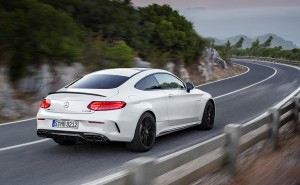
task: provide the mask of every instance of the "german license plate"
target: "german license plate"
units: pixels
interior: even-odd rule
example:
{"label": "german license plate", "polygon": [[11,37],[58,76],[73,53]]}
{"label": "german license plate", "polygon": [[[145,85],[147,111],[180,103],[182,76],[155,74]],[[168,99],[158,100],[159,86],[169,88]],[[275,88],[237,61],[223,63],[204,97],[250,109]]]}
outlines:
{"label": "german license plate", "polygon": [[71,128],[78,129],[79,123],[79,121],[74,121],[68,120],[70,121],[60,120],[53,120],[52,123],[52,127],[61,128]]}

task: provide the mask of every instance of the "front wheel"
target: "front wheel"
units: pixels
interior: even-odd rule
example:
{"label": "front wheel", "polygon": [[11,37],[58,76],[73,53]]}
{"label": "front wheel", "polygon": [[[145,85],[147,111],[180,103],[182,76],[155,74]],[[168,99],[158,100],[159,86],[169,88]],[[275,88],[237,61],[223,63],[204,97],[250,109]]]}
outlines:
{"label": "front wheel", "polygon": [[213,128],[215,115],[215,107],[212,101],[208,101],[205,107],[203,115],[201,124],[197,126],[198,129],[205,130],[209,130]]}
{"label": "front wheel", "polygon": [[145,152],[150,150],[154,144],[156,137],[156,123],[155,119],[151,113],[147,112],[140,117],[140,118],[137,124],[136,131],[135,129],[135,134],[133,140],[129,143],[127,143],[127,148],[134,151],[139,152]]}

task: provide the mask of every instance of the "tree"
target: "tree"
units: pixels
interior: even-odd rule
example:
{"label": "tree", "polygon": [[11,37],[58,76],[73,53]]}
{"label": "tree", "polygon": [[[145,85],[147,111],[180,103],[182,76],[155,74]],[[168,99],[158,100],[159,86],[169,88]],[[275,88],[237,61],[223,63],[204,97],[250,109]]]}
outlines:
{"label": "tree", "polygon": [[230,61],[230,59],[232,55],[232,48],[231,43],[228,39],[227,42],[225,44],[225,58],[223,58],[227,61]]}
{"label": "tree", "polygon": [[113,43],[109,43],[99,36],[100,35],[90,33],[86,40],[85,41],[85,48],[83,54],[83,60],[87,70],[90,71],[95,71],[108,68],[127,67],[132,67],[134,59],[134,54],[133,49],[129,46],[123,41],[117,41]]}
{"label": "tree", "polygon": [[273,40],[273,36],[269,36],[267,40],[259,46],[263,47],[261,48],[270,48],[272,40]]}
{"label": "tree", "polygon": [[250,48],[254,49],[259,47],[260,42],[257,38],[256,41],[255,41],[252,43]]}
{"label": "tree", "polygon": [[231,49],[231,43],[228,39],[226,43],[225,42],[225,47],[229,49],[230,47]]}
{"label": "tree", "polygon": [[2,52],[5,53],[9,61],[7,65],[9,69],[9,73],[12,80],[16,80],[23,76],[28,72],[26,70],[28,65],[33,65],[37,66],[46,60],[51,63],[54,63],[60,60],[67,62],[75,59],[81,55],[81,46],[82,30],[65,12],[55,9],[51,6],[34,0],[25,0],[21,1],[15,0],[9,1],[0,1],[0,23],[1,31],[0,44]]}
{"label": "tree", "polygon": [[260,48],[260,43],[258,39],[255,40],[257,41],[254,41],[249,49],[249,51],[250,49],[249,54],[254,56],[257,55]]}
{"label": "tree", "polygon": [[104,39],[110,42],[118,40],[123,40],[127,43],[132,47],[136,48],[142,45],[139,41],[142,35],[143,27],[139,25],[142,21],[137,9],[133,7],[130,0],[67,0],[40,0],[43,2],[51,5],[58,9],[64,10],[80,24],[90,31],[99,34]]}
{"label": "tree", "polygon": [[83,58],[84,64],[87,70],[90,71],[90,72],[99,70],[107,67],[108,64],[107,63],[104,56],[105,54],[106,47],[107,47],[105,42],[104,42],[102,38],[97,35],[89,34],[85,40],[84,43],[85,43],[84,47]]}
{"label": "tree", "polygon": [[188,21],[175,10],[174,10],[168,5],[160,5],[154,4],[140,9],[141,14],[144,21],[152,23],[154,27],[152,31],[151,38],[149,38],[152,47],[161,52],[166,53],[170,53],[174,58],[174,62],[179,61],[183,58],[186,63],[190,63],[200,56],[203,50],[206,43],[201,37],[197,35],[193,28],[192,23]]}
{"label": "tree", "polygon": [[109,60],[109,63],[108,67],[110,68],[123,67],[132,67],[134,55],[133,54],[133,50],[123,41],[121,41],[113,47],[107,48],[104,55],[107,60]]}
{"label": "tree", "polygon": [[243,42],[244,42],[244,38],[242,36],[236,43],[233,47],[236,49],[238,49],[242,48]]}

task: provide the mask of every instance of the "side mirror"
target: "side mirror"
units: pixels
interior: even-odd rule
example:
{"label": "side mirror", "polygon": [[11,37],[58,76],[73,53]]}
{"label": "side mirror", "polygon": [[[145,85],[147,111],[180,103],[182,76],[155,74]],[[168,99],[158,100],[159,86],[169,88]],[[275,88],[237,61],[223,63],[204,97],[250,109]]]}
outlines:
{"label": "side mirror", "polygon": [[186,84],[188,94],[192,89],[194,89],[194,85],[192,83],[188,82]]}

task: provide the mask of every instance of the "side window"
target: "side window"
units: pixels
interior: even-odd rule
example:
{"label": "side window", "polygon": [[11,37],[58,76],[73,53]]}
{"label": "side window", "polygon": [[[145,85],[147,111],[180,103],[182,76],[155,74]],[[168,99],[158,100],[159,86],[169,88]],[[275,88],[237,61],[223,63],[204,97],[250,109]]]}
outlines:
{"label": "side window", "polygon": [[185,86],[180,80],[173,76],[169,74],[165,74],[164,73],[160,74],[156,74],[154,75],[162,89],[185,89]]}
{"label": "side window", "polygon": [[151,76],[148,76],[139,81],[135,86],[135,88],[142,90],[143,90],[159,89],[160,88],[159,84],[155,77],[153,75],[149,75]]}

